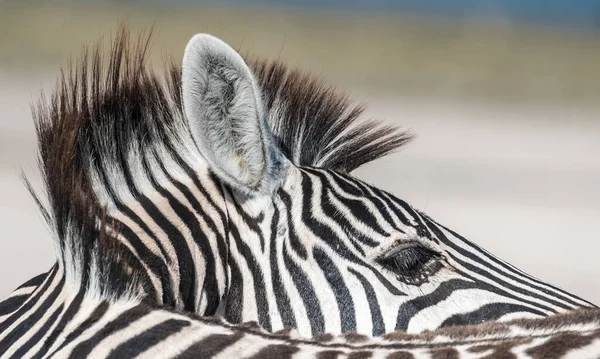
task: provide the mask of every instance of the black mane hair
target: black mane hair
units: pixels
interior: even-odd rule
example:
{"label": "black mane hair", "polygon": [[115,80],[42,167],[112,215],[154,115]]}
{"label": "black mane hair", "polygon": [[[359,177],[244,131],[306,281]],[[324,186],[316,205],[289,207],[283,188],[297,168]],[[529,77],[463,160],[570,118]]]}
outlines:
{"label": "black mane hair", "polygon": [[[115,229],[119,226],[108,218],[92,190],[89,168],[120,167],[125,181],[134,187],[127,161],[129,151],[134,147],[140,149],[152,148],[152,143],[160,143],[172,153],[185,125],[180,92],[181,84],[180,66],[171,63],[160,77],[147,66],[151,32],[142,34],[133,42],[126,27],[120,26],[106,59],[101,40],[92,47],[91,52],[84,48],[79,59],[63,71],[49,100],[42,97],[33,111],[38,139],[40,167],[49,207],[42,206],[38,196],[34,196],[53,231],[59,246],[59,260],[66,261],[76,251],[86,265],[81,280],[91,275],[90,260],[100,247],[120,254],[123,260],[105,259],[98,263],[108,276],[136,272],[127,263],[137,263],[126,259],[127,252],[103,227]],[[253,59],[247,61],[261,87],[270,126],[283,153],[297,165],[327,168],[347,173],[400,147],[411,139],[411,135],[396,128],[361,119],[362,107],[352,105],[348,98],[309,75],[298,70],[290,70],[282,62]]]}
{"label": "black mane hair", "polygon": [[269,113],[269,123],[281,150],[295,165],[325,168],[348,173],[365,164],[392,152],[412,139],[410,134],[392,126],[386,126],[374,121],[364,121],[361,117],[365,107],[353,105],[348,96],[325,84],[310,74],[296,69],[291,70],[284,64],[278,61],[267,61],[259,59],[248,61],[261,87],[266,108]]}

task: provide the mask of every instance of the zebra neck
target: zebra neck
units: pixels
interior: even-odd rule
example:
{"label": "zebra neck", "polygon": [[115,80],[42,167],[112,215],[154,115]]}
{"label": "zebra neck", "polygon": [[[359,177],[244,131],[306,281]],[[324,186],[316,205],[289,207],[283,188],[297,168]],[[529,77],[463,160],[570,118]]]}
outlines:
{"label": "zebra neck", "polygon": [[388,333],[380,337],[371,337],[350,333],[338,336],[324,334],[311,338],[302,338],[292,331],[275,333],[266,332],[254,323],[230,324],[217,317],[204,317],[178,312],[172,309],[152,307],[132,300],[108,301],[90,297],[82,291],[69,291],[59,267],[55,267],[13,312],[0,318],[0,357],[71,357],[110,358],[132,357],[151,358],[158,357],[247,358],[337,357],[370,358],[414,358],[418,357],[441,358],[514,357],[543,358],[571,356],[576,357],[598,357],[600,353],[600,324],[597,319],[600,315],[600,309],[575,311],[542,319],[519,320],[506,323],[486,323],[478,325],[449,328],[414,335],[401,332]]}

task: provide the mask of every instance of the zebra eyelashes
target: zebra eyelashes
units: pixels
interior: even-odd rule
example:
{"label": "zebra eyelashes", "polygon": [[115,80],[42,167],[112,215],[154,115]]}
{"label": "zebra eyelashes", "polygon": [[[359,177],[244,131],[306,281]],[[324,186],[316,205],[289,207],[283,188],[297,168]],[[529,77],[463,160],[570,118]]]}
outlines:
{"label": "zebra eyelashes", "polygon": [[419,285],[428,281],[429,277],[439,270],[441,265],[438,260],[441,259],[441,255],[435,251],[422,245],[417,242],[411,242],[405,244],[378,258],[377,262],[385,268],[395,274],[398,280],[411,285]]}

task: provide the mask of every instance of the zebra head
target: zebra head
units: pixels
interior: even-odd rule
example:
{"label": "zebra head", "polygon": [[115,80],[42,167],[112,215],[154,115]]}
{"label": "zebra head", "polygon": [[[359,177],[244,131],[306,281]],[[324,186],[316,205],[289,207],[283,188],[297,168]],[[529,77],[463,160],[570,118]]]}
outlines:
{"label": "zebra head", "polygon": [[[208,35],[196,35],[187,46],[183,62],[181,83],[183,110],[194,142],[217,183],[222,183],[227,215],[227,285],[217,311],[233,322],[255,320],[271,331],[293,326],[305,334],[354,331],[376,335],[396,329],[413,332],[440,327],[514,318],[543,316],[592,304],[532,277],[499,259],[395,197],[348,174],[354,168],[395,148],[408,140],[408,136],[388,129],[374,130],[371,124],[353,128],[347,125],[357,114],[347,109],[326,112],[327,106],[335,107],[337,99],[313,97],[311,101],[297,101],[293,93],[282,97],[281,92],[302,91],[297,96],[311,96],[311,90],[321,96],[333,96],[330,92],[315,88],[302,77],[288,78],[275,90],[267,89],[273,78],[281,75],[273,68],[251,68],[238,53],[221,41]],[[287,116],[295,118],[285,123],[281,118]]]}
{"label": "zebra head", "polygon": [[532,277],[503,262],[392,195],[348,175],[352,170],[401,146],[411,138],[405,132],[373,122],[358,121],[362,109],[352,106],[346,97],[304,73],[288,69],[278,61],[247,61],[222,41],[207,35],[196,35],[186,47],[182,68],[171,66],[164,82],[145,65],[149,39],[130,46],[126,29],[119,30],[107,67],[102,64],[105,57],[99,44],[62,77],[49,102],[42,100],[36,109],[40,161],[49,204],[40,208],[54,234],[59,270],[70,289],[101,299],[125,299],[207,315],[222,314],[229,322],[257,321],[269,331],[295,326],[302,334],[354,331],[375,335],[401,328],[413,332],[450,325],[519,317],[542,316],[592,304]]}

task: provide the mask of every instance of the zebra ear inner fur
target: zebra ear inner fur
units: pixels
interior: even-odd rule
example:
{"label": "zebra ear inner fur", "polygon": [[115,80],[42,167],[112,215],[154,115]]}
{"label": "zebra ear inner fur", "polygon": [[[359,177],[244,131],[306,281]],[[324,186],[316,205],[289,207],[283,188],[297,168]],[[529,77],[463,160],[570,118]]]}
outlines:
{"label": "zebra ear inner fur", "polygon": [[259,187],[269,169],[272,156],[268,151],[276,151],[270,144],[270,136],[261,100],[259,87],[248,66],[239,54],[224,42],[210,35],[198,34],[190,40],[185,50],[182,67],[182,97],[184,112],[190,127],[193,138],[201,152],[217,176],[236,188],[246,190]]}

